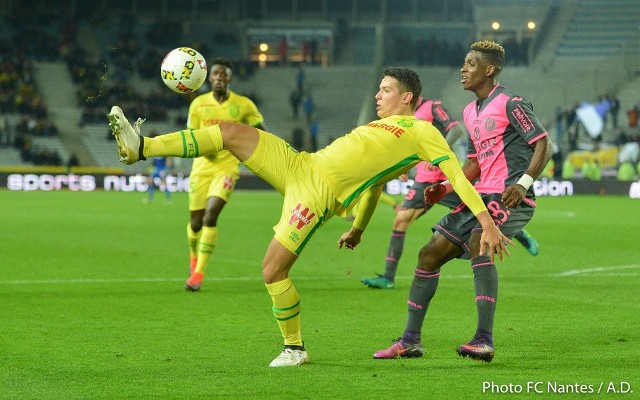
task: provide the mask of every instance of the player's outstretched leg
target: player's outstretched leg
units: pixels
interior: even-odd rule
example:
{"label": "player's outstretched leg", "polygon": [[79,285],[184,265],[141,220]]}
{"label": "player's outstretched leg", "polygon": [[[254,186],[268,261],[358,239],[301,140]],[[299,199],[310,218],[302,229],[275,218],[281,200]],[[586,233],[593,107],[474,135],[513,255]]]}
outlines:
{"label": "player's outstretched leg", "polygon": [[120,156],[120,161],[127,165],[132,164],[138,161],[147,159],[142,155],[142,149],[143,141],[140,135],[140,125],[146,120],[139,118],[132,127],[129,123],[122,110],[119,106],[113,106],[108,116],[109,124],[118,144],[118,152]]}
{"label": "player's outstretched leg", "polygon": [[523,229],[514,235],[515,238],[524,246],[531,255],[536,256],[539,252],[539,248],[538,243],[535,238],[534,238],[526,231]]}

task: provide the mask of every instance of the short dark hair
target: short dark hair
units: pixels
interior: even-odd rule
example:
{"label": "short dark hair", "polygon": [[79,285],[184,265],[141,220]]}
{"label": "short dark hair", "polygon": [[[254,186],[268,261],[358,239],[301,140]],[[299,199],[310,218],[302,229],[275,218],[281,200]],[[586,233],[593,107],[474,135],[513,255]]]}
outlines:
{"label": "short dark hair", "polygon": [[212,60],[211,65],[220,65],[225,67],[233,71],[233,64],[231,60],[227,58],[221,57],[217,57]]}
{"label": "short dark hair", "polygon": [[503,47],[499,44],[495,42],[487,40],[479,41],[474,43],[470,45],[470,50],[474,50],[482,53],[482,57],[489,59],[489,64],[493,64],[496,70],[495,75],[499,75],[502,70],[504,66],[505,60],[505,51]]}
{"label": "short dark hair", "polygon": [[399,82],[399,86],[402,91],[408,92],[412,92],[413,96],[411,103],[413,109],[415,110],[422,90],[422,87],[420,79],[417,73],[409,68],[399,67],[389,67],[384,70],[383,76],[389,76],[395,78]]}

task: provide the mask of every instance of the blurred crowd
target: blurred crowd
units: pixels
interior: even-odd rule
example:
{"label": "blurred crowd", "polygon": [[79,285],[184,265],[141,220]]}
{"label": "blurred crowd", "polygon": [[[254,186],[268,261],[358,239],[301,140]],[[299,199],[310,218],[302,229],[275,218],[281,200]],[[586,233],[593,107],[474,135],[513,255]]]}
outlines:
{"label": "blurred crowd", "polygon": [[[15,147],[20,153],[21,158],[24,162],[42,165],[58,165],[62,162],[57,152],[47,148],[33,145],[33,137],[51,137],[59,135],[58,128],[49,118],[45,105],[37,87],[33,74],[33,60],[53,60],[57,55],[57,49],[50,44],[54,42],[52,35],[27,23],[23,25],[16,21],[10,21],[11,26],[15,29],[13,37],[0,37],[0,147]],[[7,118],[8,114],[20,116],[17,123],[13,123]],[[25,35],[29,35],[30,41],[24,41]],[[32,56],[37,53],[37,57]]]}
{"label": "blurred crowd", "polygon": [[[204,44],[190,39],[188,25],[175,22],[148,24],[136,24],[136,15],[105,16],[101,14],[92,21],[110,42],[101,44],[102,53],[89,52],[85,43],[81,45],[78,35],[77,19],[36,13],[23,12],[4,21],[7,28],[4,35],[0,35],[0,116],[5,113],[19,115],[19,120],[12,122],[0,117],[0,147],[16,146],[25,162],[60,164],[60,157],[53,151],[33,145],[33,137],[58,136],[58,129],[49,117],[33,76],[33,61],[64,61],[77,88],[76,98],[82,113],[80,125],[104,123],[104,116],[109,106],[117,101],[134,115],[145,115],[149,120],[166,121],[173,117],[176,124],[185,125],[186,112],[170,113],[173,109],[185,109],[196,94],[177,96],[165,88],[159,78],[159,66],[165,54],[172,49],[177,40],[207,55],[211,50]],[[597,149],[606,144],[615,146],[620,150],[621,160],[638,163],[640,101],[625,111],[614,94],[607,94],[590,103],[603,119],[604,130],[596,136],[591,135],[579,116],[579,110],[587,101],[580,101],[564,106],[557,106],[555,123],[552,127],[557,135],[559,161],[566,159],[569,153],[587,149]],[[388,36],[395,53],[389,56],[400,62],[423,65],[459,67],[464,55],[467,43],[432,35],[425,37],[398,34]],[[305,84],[304,62],[296,73],[296,83],[289,97],[294,120],[301,113],[304,121],[294,135],[296,147],[302,147],[302,142],[310,142],[308,148],[313,151],[317,148],[319,121],[313,96]],[[502,40],[511,65],[527,65],[530,41],[525,39],[518,41],[506,38]],[[213,43],[237,44],[238,38],[229,32],[215,31]],[[245,61],[236,64],[237,75],[240,80],[254,72],[255,64]],[[304,59],[315,60],[313,46],[305,51]],[[248,96],[259,106],[260,100],[249,92]],[[627,117],[626,125],[620,118],[625,112]],[[141,81],[145,89],[143,94],[140,90]]]}
{"label": "blurred crowd", "polygon": [[[602,95],[595,101],[578,101],[566,106],[558,106],[556,110],[555,131],[559,147],[558,152],[561,156],[557,160],[563,163],[563,178],[570,178],[574,176],[573,168],[580,167],[584,176],[590,179],[600,180],[602,169],[611,168],[616,170],[618,179],[623,180],[634,180],[636,176],[640,176],[640,127],[637,122],[640,114],[640,101],[634,104],[624,112],[619,100],[615,94],[608,93]],[[626,123],[620,117],[626,113]]]}

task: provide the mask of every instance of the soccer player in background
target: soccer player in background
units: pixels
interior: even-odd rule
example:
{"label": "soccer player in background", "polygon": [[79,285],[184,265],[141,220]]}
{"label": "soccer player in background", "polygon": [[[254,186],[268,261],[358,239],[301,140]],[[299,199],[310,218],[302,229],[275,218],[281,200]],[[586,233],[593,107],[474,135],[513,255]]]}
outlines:
{"label": "soccer player in background", "polygon": [[[498,77],[504,65],[505,54],[502,45],[489,41],[472,43],[461,70],[463,89],[475,92],[477,99],[465,107],[463,117],[468,132],[467,161],[462,168],[468,180],[473,181],[479,178],[475,185],[496,224],[505,236],[512,237],[531,220],[535,209],[535,195],[531,186],[547,164],[553,153],[551,142],[545,129],[534,115],[531,103],[498,83]],[[461,356],[489,362],[493,359],[495,351],[492,334],[498,290],[498,275],[494,260],[482,252],[478,225],[468,204],[461,204],[442,219],[432,228],[434,232],[430,240],[419,252],[418,262],[408,297],[408,320],[402,337],[389,347],[374,353],[373,358],[421,357],[424,352],[421,342],[421,332],[428,307],[437,289],[441,267],[454,258],[470,258],[474,277],[474,288],[477,313],[477,330],[471,341],[458,347],[456,352]],[[451,191],[450,183],[446,181],[425,188],[426,204],[435,204]]]}
{"label": "soccer player in background", "polygon": [[[446,178],[440,169],[427,161],[423,161],[416,166],[414,182],[402,204],[397,210],[394,220],[392,232],[385,260],[385,273],[376,277],[362,279],[363,283],[370,288],[391,289],[395,288],[395,277],[399,261],[403,251],[406,233],[411,224],[431,209],[434,205],[425,205],[424,189],[430,185],[444,181]],[[415,113],[417,118],[431,122],[443,135],[451,148],[461,137],[466,136],[466,132],[458,120],[454,119],[440,100],[426,99],[421,97],[418,102],[418,106]],[[525,231],[521,230],[514,237],[534,256],[538,254],[538,242]],[[451,192],[437,203],[452,209],[456,208],[462,202],[455,192]],[[407,175],[400,178],[406,181]]]}
{"label": "soccer player in background", "polygon": [[[151,172],[147,179],[148,185],[147,194],[149,195],[143,199],[143,202],[150,203],[154,201],[156,182],[159,189],[165,192],[165,202],[170,203],[171,201],[171,193],[166,185],[166,178],[168,171],[172,166],[172,162],[170,157],[162,156],[152,158]],[[152,133],[149,137],[156,137],[157,133]]]}
{"label": "soccer player in background", "polygon": [[304,364],[309,360],[301,337],[300,296],[288,273],[316,230],[334,215],[345,216],[357,202],[362,203],[350,230],[341,235],[338,241],[338,248],[354,249],[360,242],[362,235],[372,216],[385,183],[410,169],[421,160],[427,160],[440,167],[462,199],[473,212],[482,228],[482,235],[478,232],[476,244],[489,261],[508,253],[506,243],[513,243],[499,231],[477,192],[465,177],[458,160],[438,130],[429,123],[415,118],[413,114],[421,89],[420,79],[414,71],[406,68],[386,68],[375,98],[378,115],[381,119],[356,128],[315,153],[298,152],[282,139],[272,134],[246,125],[224,122],[202,129],[174,132],[151,139],[139,135],[140,119],[131,127],[119,106],[113,106],[109,115],[110,126],[117,140],[122,163],[129,164],[145,158],[160,155],[191,157],[217,153],[226,148],[248,168],[271,185],[285,197],[279,222],[274,227],[275,234],[266,251],[262,265],[262,275],[272,302],[272,309],[284,341],[284,350],[271,362],[270,367],[296,366]]}
{"label": "soccer player in background", "polygon": [[[224,207],[229,200],[239,176],[239,161],[228,151],[224,150],[215,154],[205,155],[194,160],[189,178],[189,199],[190,221],[187,226],[187,233],[190,261],[190,276],[185,285],[185,289],[192,291],[200,290],[207,267],[218,239],[217,220]],[[263,129],[264,118],[255,105],[249,98],[237,94],[229,89],[232,78],[233,68],[230,60],[223,58],[215,58],[212,63],[209,75],[209,81],[212,90],[195,98],[190,104],[187,123],[188,129],[203,129],[223,121],[237,122]]]}

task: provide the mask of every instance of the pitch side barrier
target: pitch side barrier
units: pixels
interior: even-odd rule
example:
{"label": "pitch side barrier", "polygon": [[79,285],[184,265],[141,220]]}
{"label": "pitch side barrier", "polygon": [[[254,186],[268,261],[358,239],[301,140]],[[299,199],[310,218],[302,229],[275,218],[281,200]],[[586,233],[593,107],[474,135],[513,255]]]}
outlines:
{"label": "pitch side barrier", "polygon": [[[51,171],[45,169],[15,172],[0,171],[0,188],[15,191],[60,191],[89,192],[98,190],[120,192],[146,192],[148,188],[147,176],[142,174],[128,174],[116,171],[112,173],[106,172],[75,171],[67,172],[57,170]],[[599,181],[593,181],[581,179],[569,180],[551,180],[543,178],[534,182],[533,187],[537,196],[546,196],[563,197],[584,194],[595,195],[626,195],[632,198],[640,199],[640,181],[632,182],[623,182],[612,179],[606,179]],[[262,179],[250,173],[243,173],[236,185],[236,189],[255,190],[269,190],[273,188]],[[166,184],[170,192],[187,192],[189,188],[188,174],[179,173],[167,176]],[[396,179],[386,184],[386,192],[395,195],[407,193],[414,181],[402,182]],[[159,180],[155,184],[164,189]]]}

